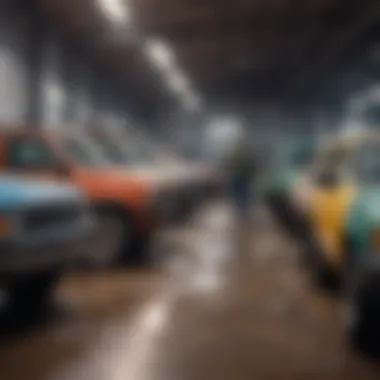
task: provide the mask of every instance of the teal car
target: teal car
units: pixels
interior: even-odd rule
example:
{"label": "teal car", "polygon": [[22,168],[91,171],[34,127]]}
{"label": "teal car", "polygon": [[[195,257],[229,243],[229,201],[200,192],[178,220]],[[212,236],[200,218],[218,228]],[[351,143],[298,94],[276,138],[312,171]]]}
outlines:
{"label": "teal car", "polygon": [[264,198],[272,213],[282,227],[292,234],[298,235],[303,233],[304,223],[301,217],[294,208],[292,202],[292,192],[297,180],[300,176],[312,162],[315,152],[315,147],[313,143],[308,141],[299,141],[289,144],[275,154],[274,158],[263,185]]}
{"label": "teal car", "polygon": [[373,354],[380,355],[380,183],[380,137],[379,133],[364,133],[353,136],[339,136],[320,151],[310,172],[307,177],[309,182],[306,187],[310,190],[306,209],[309,223],[309,229],[305,243],[306,252],[310,260],[310,275],[315,285],[341,290],[346,311],[345,329],[350,342],[355,347]]}
{"label": "teal car", "polygon": [[86,241],[90,236],[94,222],[86,201],[80,192],[72,186],[50,182],[23,179],[10,175],[1,175],[0,180],[0,285],[8,292],[9,306],[13,309],[30,309],[41,306],[45,303],[63,271],[83,254]]}

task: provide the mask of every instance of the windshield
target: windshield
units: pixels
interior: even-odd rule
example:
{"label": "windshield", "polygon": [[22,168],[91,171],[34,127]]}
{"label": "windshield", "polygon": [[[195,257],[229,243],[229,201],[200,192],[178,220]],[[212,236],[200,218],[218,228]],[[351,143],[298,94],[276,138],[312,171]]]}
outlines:
{"label": "windshield", "polygon": [[68,136],[65,140],[65,147],[70,155],[77,161],[82,164],[90,166],[104,166],[110,163],[103,157],[101,153],[94,148],[91,144],[84,139],[77,137],[72,136]]}
{"label": "windshield", "polygon": [[137,162],[142,163],[153,163],[155,160],[156,156],[155,152],[154,147],[143,141],[136,141],[136,145],[135,145],[134,149],[136,160]]}
{"label": "windshield", "polygon": [[127,165],[136,165],[153,162],[154,158],[153,149],[150,148],[148,144],[138,138],[126,135],[124,138],[116,139],[109,136],[95,134],[87,137],[88,141],[95,146],[108,161],[114,164]]}
{"label": "windshield", "polygon": [[358,151],[356,157],[355,164],[355,168],[356,174],[361,182],[367,183],[380,182],[380,144],[371,143],[373,144],[367,144],[361,147]]}
{"label": "windshield", "polygon": [[104,140],[103,142],[98,144],[99,148],[110,161],[115,164],[128,164],[134,161],[133,160],[133,159],[117,144],[107,140],[107,141]]}
{"label": "windshield", "polygon": [[285,157],[283,157],[284,162],[288,165],[295,167],[303,167],[311,164],[313,160],[314,156],[314,151],[311,146],[306,145],[302,146],[298,145],[297,146],[293,146],[285,152]]}

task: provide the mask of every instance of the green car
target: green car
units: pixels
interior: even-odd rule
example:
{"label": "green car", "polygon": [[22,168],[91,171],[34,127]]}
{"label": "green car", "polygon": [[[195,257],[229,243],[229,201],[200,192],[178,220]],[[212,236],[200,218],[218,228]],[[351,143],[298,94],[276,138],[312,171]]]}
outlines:
{"label": "green car", "polygon": [[312,277],[318,285],[338,284],[342,292],[344,304],[347,307],[345,325],[349,339],[353,345],[368,352],[380,354],[380,134],[365,133],[350,139],[341,137],[329,143],[327,148],[318,154],[306,177],[309,191],[306,213],[308,220],[307,235],[309,242],[306,248],[312,264],[310,268]]}
{"label": "green car", "polygon": [[288,232],[297,236],[303,232],[304,224],[301,216],[294,208],[292,200],[292,192],[297,180],[312,162],[315,152],[315,145],[309,141],[295,141],[279,150],[275,157],[270,169],[269,174],[265,181],[264,192],[264,197],[271,211],[281,226]]}

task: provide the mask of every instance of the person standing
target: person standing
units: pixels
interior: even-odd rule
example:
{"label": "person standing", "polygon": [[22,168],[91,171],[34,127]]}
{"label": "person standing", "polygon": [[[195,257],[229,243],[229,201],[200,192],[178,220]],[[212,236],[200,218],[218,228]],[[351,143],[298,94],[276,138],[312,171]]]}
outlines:
{"label": "person standing", "polygon": [[247,216],[250,210],[251,206],[252,193],[255,179],[256,165],[256,159],[252,153],[250,148],[245,139],[242,137],[236,140],[227,155],[226,166],[227,176],[229,180],[230,194],[235,207],[240,216]]}

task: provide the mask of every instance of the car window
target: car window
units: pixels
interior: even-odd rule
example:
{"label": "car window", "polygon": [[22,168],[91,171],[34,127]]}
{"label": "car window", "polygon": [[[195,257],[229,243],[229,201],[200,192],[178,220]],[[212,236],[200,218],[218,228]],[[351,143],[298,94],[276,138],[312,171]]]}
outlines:
{"label": "car window", "polygon": [[107,138],[101,140],[97,137],[88,138],[99,148],[107,159],[111,162],[115,164],[125,164],[129,163],[133,160],[119,144],[114,142]]}
{"label": "car window", "polygon": [[18,169],[23,168],[48,168],[55,167],[58,162],[56,155],[44,141],[24,138],[14,138],[9,141],[8,150],[8,164],[10,168]]}
{"label": "car window", "polygon": [[320,156],[314,169],[313,174],[314,181],[318,184],[322,186],[327,185],[337,184],[342,178],[344,172],[349,160],[350,152],[346,149],[339,147],[325,152]]}
{"label": "car window", "polygon": [[354,164],[354,172],[357,178],[361,181],[365,183],[371,183],[380,181],[380,145],[375,143],[367,143],[359,148],[355,157]]}
{"label": "car window", "polygon": [[68,153],[73,159],[82,164],[90,166],[101,166],[108,165],[109,162],[103,157],[102,153],[89,143],[86,139],[76,138],[72,136],[68,136],[65,140],[65,147]]}

